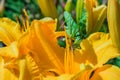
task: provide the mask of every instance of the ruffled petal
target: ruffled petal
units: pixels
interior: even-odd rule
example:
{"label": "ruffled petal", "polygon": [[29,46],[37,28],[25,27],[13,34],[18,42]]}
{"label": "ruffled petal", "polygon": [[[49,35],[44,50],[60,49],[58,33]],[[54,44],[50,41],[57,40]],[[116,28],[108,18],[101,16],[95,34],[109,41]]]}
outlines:
{"label": "ruffled petal", "polygon": [[[49,71],[49,69],[53,69],[54,70],[59,72],[57,73],[63,73],[64,69],[63,67],[64,59],[64,48],[60,47],[57,42],[57,38],[58,36],[57,37],[57,32],[55,32],[56,26],[56,21],[54,20],[46,20],[48,21],[42,20],[44,21],[40,20],[34,20],[31,24],[31,28],[30,30],[28,42],[27,40],[25,41],[29,43],[27,43],[27,47],[29,50],[29,54],[32,56],[36,63],[39,67],[40,71],[43,72],[47,70]],[[60,35],[62,34],[58,34],[59,35]]]}
{"label": "ruffled petal", "polygon": [[92,46],[89,42],[88,40],[84,40],[82,41],[80,47],[81,45],[81,50],[77,49],[73,52],[75,52],[75,60],[80,63],[86,63],[93,64],[93,65],[97,64],[97,57],[95,52]]}
{"label": "ruffled petal", "polygon": [[109,34],[98,32],[99,33],[95,33],[89,36],[91,37],[88,38],[89,42],[92,44],[92,48],[93,47],[97,57],[97,61],[98,61],[96,66],[101,66],[106,63],[109,59],[119,56],[119,54],[117,50],[113,45],[111,40]]}

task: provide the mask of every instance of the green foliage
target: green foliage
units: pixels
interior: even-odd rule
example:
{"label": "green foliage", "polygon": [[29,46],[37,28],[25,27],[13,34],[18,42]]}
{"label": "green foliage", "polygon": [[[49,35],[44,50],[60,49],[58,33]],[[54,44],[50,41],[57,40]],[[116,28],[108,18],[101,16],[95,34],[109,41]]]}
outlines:
{"label": "green foliage", "polygon": [[12,19],[13,20],[17,20],[15,18],[17,15],[20,19],[21,18],[23,9],[26,9],[30,20],[37,19],[39,19],[41,14],[40,13],[39,7],[38,6],[36,2],[36,0],[6,0],[5,3],[5,10],[3,14],[4,17],[8,17]]}
{"label": "green foliage", "polygon": [[65,28],[67,33],[70,37],[70,38],[75,39],[76,36],[79,35],[80,35],[79,32],[79,27],[78,26],[71,16],[68,12],[64,12],[64,15],[65,21],[67,25]]}
{"label": "green foliage", "polygon": [[58,43],[60,47],[64,47],[64,49],[66,45],[65,38],[61,38],[63,39],[58,39]]}
{"label": "green foliage", "polygon": [[86,21],[87,13],[85,9],[82,10],[82,15],[80,19],[79,20],[78,24],[80,27],[80,32],[82,39],[86,38],[87,37],[86,28]]}
{"label": "green foliage", "polygon": [[120,57],[116,57],[116,58],[110,60],[106,63],[109,64],[115,65],[119,67],[120,67]]}
{"label": "green foliage", "polygon": [[98,0],[98,3],[101,4],[102,4],[103,0]]}
{"label": "green foliage", "polygon": [[66,12],[64,12],[64,15],[66,26],[65,25],[66,32],[70,38],[74,41],[74,45],[75,47],[78,46],[79,46],[79,45],[83,38],[84,39],[86,36],[85,24],[86,22],[86,13],[84,10],[81,18],[78,23],[75,22],[72,17],[70,13]]}
{"label": "green foliage", "polygon": [[108,25],[105,23],[104,23],[100,30],[100,32],[104,32],[107,33],[109,32],[108,29]]}
{"label": "green foliage", "polygon": [[77,1],[78,0],[72,0],[72,1],[74,4],[75,6]]}

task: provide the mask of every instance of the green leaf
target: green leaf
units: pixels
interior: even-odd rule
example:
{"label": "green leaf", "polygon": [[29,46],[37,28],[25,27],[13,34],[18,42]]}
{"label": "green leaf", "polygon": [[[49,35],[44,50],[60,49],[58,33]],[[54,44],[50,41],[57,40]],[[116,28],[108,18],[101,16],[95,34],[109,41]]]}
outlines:
{"label": "green leaf", "polygon": [[66,24],[65,28],[68,35],[68,36],[74,40],[76,36],[79,36],[80,35],[79,30],[79,28],[75,21],[73,19],[71,15],[71,14],[66,11],[64,12],[64,16]]}
{"label": "green leaf", "polygon": [[78,24],[80,27],[80,33],[81,39],[87,38],[85,37],[87,36],[86,29],[86,16],[87,14],[85,9],[82,10],[82,15],[80,19],[79,20]]}
{"label": "green leaf", "polygon": [[60,47],[64,47],[65,48],[66,47],[66,43],[64,39],[63,41],[64,38],[60,39],[58,39],[58,43]]}
{"label": "green leaf", "polygon": [[103,0],[97,0],[100,5],[102,4]]}

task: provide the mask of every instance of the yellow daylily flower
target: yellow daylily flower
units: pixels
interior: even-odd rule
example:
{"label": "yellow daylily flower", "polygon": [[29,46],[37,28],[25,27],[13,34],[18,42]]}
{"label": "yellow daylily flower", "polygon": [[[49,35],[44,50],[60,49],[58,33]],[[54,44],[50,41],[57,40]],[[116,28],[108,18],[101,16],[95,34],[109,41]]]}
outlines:
{"label": "yellow daylily flower", "polygon": [[58,16],[56,7],[54,3],[54,0],[37,0],[39,6],[44,16],[48,17],[57,18],[57,16]]}
{"label": "yellow daylily flower", "polygon": [[[55,31],[57,22],[56,20],[48,19],[48,17],[46,21],[46,19],[39,20],[35,20],[31,23],[30,27],[24,35],[19,39],[18,39],[15,44],[15,41],[7,47],[8,51],[7,50],[5,54],[9,53],[9,50],[14,49],[15,47],[15,49],[11,54],[12,56],[12,54],[17,52],[17,53],[22,55],[22,57],[15,58],[13,61],[11,60],[7,62],[6,57],[5,58],[3,54],[0,64],[0,70],[2,70],[6,69],[9,71],[14,71],[8,73],[10,77],[15,76],[14,80],[31,80],[35,79],[46,80],[67,80],[65,79],[71,80],[69,79],[76,80],[103,80],[111,80],[114,78],[117,80],[119,80],[120,70],[120,69],[114,66],[110,65],[104,65],[108,60],[117,56],[119,56],[119,54],[116,49],[113,45],[111,40],[109,36],[109,34],[101,33],[97,33],[93,34],[89,37],[81,42],[80,47],[81,45],[81,49],[73,49],[72,46],[72,42],[68,35],[67,35],[65,31]],[[60,47],[57,43],[57,38],[61,36],[65,36],[66,40],[66,48],[64,48]],[[101,74],[109,73],[110,79],[107,75],[105,76]],[[1,72],[0,76],[5,76],[5,74]],[[3,64],[7,64],[4,68]],[[1,53],[4,53],[3,49]],[[14,43],[14,47],[12,47],[13,45]],[[5,79],[9,80],[9,78]],[[117,76],[112,76],[115,75]]]}
{"label": "yellow daylily flower", "polygon": [[120,18],[119,20],[120,16],[120,11],[119,13],[120,6],[120,2],[119,4],[118,0],[109,0],[108,3],[108,17],[107,15],[108,21],[109,30],[110,32],[111,38],[114,44],[118,49],[120,52],[120,45],[119,40],[120,42],[120,37],[119,34],[120,36],[120,31],[118,30],[120,30],[119,26],[120,26],[119,22]]}
{"label": "yellow daylily flower", "polygon": [[[27,40],[28,44],[26,46],[29,50],[28,55],[30,55],[33,60],[33,62],[37,65],[38,69],[38,70],[42,76],[40,78],[44,80],[53,80],[51,79],[59,80],[63,79],[63,80],[67,79],[71,79],[76,80],[76,79],[81,80],[88,80],[92,79],[96,77],[103,72],[106,72],[112,69],[113,69],[113,71],[110,72],[114,72],[114,69],[118,69],[118,73],[120,70],[116,67],[112,66],[105,68],[108,70],[104,70],[104,67],[104,66],[108,66],[107,65],[103,65],[110,59],[120,55],[119,54],[116,49],[112,44],[109,34],[101,33],[96,33],[92,35],[88,38],[82,41],[81,44],[81,49],[75,49],[77,50],[72,49],[71,42],[71,41],[65,32],[55,32],[56,22],[57,21],[51,20],[46,21],[38,20],[34,20],[31,25],[31,30],[30,28],[29,34],[23,42],[24,43],[26,44],[25,40],[26,41]],[[66,47],[65,49],[58,46],[57,41],[57,37],[62,36],[60,35],[65,35],[66,37]],[[97,72],[99,73],[95,72],[100,69],[103,69],[103,71]],[[119,76],[119,74],[113,73],[117,76]],[[91,73],[93,72],[97,73],[96,74]],[[90,75],[94,74],[93,75],[93,76]],[[101,80],[103,80],[102,78]],[[112,77],[112,74],[111,75]],[[104,79],[104,76],[103,77]]]}
{"label": "yellow daylily flower", "polygon": [[97,6],[97,3],[95,6],[96,1],[95,3],[95,0],[85,0],[85,4],[87,12],[87,17],[86,30],[88,34],[92,34],[91,33],[99,31],[99,30],[101,27],[103,22],[106,17],[107,11],[107,9],[105,5]]}

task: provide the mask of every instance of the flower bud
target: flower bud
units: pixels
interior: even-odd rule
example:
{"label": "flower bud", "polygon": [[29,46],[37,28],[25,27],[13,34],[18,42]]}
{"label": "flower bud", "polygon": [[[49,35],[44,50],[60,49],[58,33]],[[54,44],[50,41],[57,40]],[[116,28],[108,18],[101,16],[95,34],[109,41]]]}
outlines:
{"label": "flower bud", "polygon": [[106,6],[105,5],[97,6],[97,3],[96,5],[94,0],[86,0],[85,4],[87,12],[87,17],[86,30],[88,34],[92,34],[91,33],[99,31],[103,23],[105,18],[106,18],[107,10]]}
{"label": "flower bud", "polygon": [[108,17],[107,15],[109,29],[110,35],[114,45],[118,48],[118,51],[120,51],[120,5],[118,1],[119,0],[109,0],[108,3],[108,13],[107,11],[108,15],[107,13]]}
{"label": "flower bud", "polygon": [[57,18],[57,11],[56,7],[54,3],[54,0],[37,0],[38,2],[38,4],[44,16],[53,18]]}
{"label": "flower bud", "polygon": [[72,0],[67,0],[65,7],[65,10],[69,12],[73,12],[72,11],[74,7],[73,2],[72,4]]}

